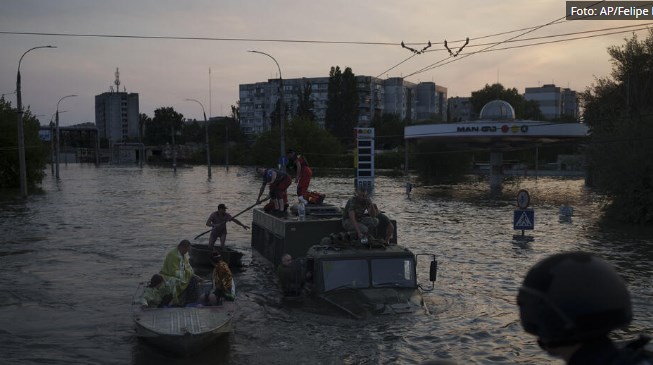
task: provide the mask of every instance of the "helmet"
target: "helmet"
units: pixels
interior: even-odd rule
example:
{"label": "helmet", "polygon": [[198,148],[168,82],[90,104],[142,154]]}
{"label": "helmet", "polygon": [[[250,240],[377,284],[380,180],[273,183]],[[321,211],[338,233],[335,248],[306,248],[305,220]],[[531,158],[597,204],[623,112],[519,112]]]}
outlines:
{"label": "helmet", "polygon": [[553,255],[539,262],[529,270],[519,291],[517,302],[519,306],[521,322],[525,331],[538,336],[541,344],[552,347],[577,343],[604,335],[613,330],[628,325],[632,318],[630,295],[623,281],[612,266],[598,257],[582,252],[571,252]]}

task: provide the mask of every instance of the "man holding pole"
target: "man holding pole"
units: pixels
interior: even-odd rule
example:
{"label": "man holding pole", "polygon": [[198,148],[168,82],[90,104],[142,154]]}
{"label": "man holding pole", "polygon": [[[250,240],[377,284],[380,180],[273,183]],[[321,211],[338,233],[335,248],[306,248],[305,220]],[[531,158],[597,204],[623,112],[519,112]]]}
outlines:
{"label": "man holding pole", "polygon": [[211,231],[209,242],[209,248],[211,252],[218,237],[220,237],[221,249],[224,249],[225,245],[227,231],[226,224],[227,222],[232,221],[239,225],[245,229],[249,229],[248,225],[245,225],[235,218],[226,212],[226,208],[225,204],[218,204],[218,210],[212,213],[209,217],[206,223],[206,226],[213,227]]}

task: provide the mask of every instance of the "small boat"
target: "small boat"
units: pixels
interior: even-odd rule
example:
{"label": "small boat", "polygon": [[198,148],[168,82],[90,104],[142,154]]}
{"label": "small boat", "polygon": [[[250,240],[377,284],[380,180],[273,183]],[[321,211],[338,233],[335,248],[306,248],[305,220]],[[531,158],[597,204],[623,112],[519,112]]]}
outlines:
{"label": "small boat", "polygon": [[[207,244],[192,243],[190,251],[190,263],[195,268],[202,268],[213,267],[211,260],[211,256],[212,252]],[[232,269],[238,269],[244,266],[242,262],[243,253],[229,247],[225,246],[222,251],[223,260],[228,263],[229,267]],[[219,251],[219,245],[214,247],[214,251]]]}
{"label": "small boat", "polygon": [[[155,308],[142,308],[138,302],[134,300],[133,309],[133,318],[136,325],[136,336],[153,345],[179,355],[192,355],[200,352],[216,341],[232,332],[232,321],[236,313],[237,306],[235,302],[223,300],[220,305],[212,306]],[[144,284],[140,284],[136,297],[137,299],[144,288]]]}

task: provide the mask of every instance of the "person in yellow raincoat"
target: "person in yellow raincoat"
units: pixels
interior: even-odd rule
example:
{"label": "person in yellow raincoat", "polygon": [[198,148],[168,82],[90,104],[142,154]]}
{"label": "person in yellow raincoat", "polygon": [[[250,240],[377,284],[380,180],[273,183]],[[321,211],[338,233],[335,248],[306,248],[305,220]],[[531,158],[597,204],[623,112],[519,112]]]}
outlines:
{"label": "person in yellow raincoat", "polygon": [[189,240],[182,240],[177,246],[166,255],[163,266],[160,273],[172,288],[172,304],[176,306],[183,306],[197,301],[197,295],[199,278],[195,275],[192,267],[189,262],[188,254],[191,244]]}
{"label": "person in yellow raincoat", "polygon": [[151,279],[148,285],[144,290],[142,297],[140,299],[140,303],[143,308],[159,308],[166,307],[172,299],[172,291],[160,274],[154,274]]}

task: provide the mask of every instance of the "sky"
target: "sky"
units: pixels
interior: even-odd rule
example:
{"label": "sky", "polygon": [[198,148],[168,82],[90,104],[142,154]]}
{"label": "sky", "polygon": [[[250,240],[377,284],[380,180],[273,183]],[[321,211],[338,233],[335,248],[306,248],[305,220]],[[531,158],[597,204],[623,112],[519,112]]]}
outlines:
{"label": "sky", "polygon": [[[551,84],[582,92],[599,78],[609,77],[612,67],[606,48],[622,44],[635,32],[642,40],[648,34],[646,30],[633,31],[652,25],[653,21],[627,20],[565,20],[565,0],[465,0],[449,1],[405,0],[184,0],[0,0],[0,94],[11,93],[16,89],[16,74],[21,55],[32,47],[51,45],[58,48],[33,50],[24,57],[20,67],[23,105],[28,106],[44,126],[49,123],[62,96],[78,94],[59,103],[60,126],[94,121],[94,96],[109,91],[114,84],[116,67],[120,72],[120,91],[139,93],[140,112],[152,117],[156,108],[172,107],[187,118],[203,119],[201,105],[184,99],[196,99],[202,103],[208,117],[229,115],[238,98],[238,85],[278,78],[278,67],[270,57],[246,51],[253,50],[268,53],[278,62],[283,78],[327,77],[331,66],[350,67],[354,74],[384,78],[400,76],[413,83],[431,81],[448,89],[448,96],[470,96],[471,92],[497,82],[523,93],[525,88]],[[454,55],[467,37],[471,40],[455,58],[444,47],[445,40]],[[419,55],[401,46],[401,42],[416,50],[424,49],[429,41],[433,44]],[[15,93],[4,96],[15,106]]]}

